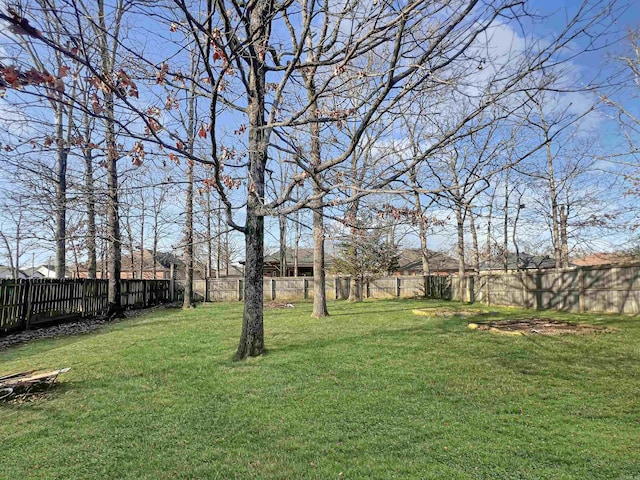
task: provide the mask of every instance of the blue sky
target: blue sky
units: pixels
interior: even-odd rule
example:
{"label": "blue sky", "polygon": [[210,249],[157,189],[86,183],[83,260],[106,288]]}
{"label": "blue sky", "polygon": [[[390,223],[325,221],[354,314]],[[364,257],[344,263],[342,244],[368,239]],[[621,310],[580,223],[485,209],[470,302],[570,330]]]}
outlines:
{"label": "blue sky", "polygon": [[[533,13],[539,12],[546,15],[553,13],[552,17],[548,18],[543,22],[534,22],[530,25],[524,25],[525,33],[529,35],[534,34],[537,38],[544,39],[546,35],[551,35],[563,26],[566,17],[582,3],[575,1],[558,1],[539,0],[528,2],[527,9]],[[582,73],[594,73],[612,64],[612,52],[599,51],[574,60],[575,70],[582,70]],[[618,34],[622,34],[627,28],[637,27],[640,22],[640,6],[633,2],[628,7],[616,26]],[[620,139],[612,125],[603,118],[596,121],[596,130],[606,134],[601,136],[600,141],[614,150],[620,143]],[[441,235],[435,236],[430,246],[447,249],[451,243],[451,235],[448,231]],[[272,227],[266,236],[267,243],[271,246],[277,245],[277,235]],[[628,102],[627,106],[632,109],[637,108],[634,103]],[[276,221],[268,220],[268,225],[277,225]],[[615,48],[620,51],[624,50],[623,45]],[[616,7],[620,7],[623,2],[616,2]],[[620,96],[623,100],[628,97]]]}

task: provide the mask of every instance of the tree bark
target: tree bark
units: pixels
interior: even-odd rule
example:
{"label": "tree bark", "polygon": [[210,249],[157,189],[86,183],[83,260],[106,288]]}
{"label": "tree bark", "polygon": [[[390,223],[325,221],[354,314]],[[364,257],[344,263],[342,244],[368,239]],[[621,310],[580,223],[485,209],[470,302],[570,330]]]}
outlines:
{"label": "tree bark", "polygon": [[326,286],[324,247],[325,236],[324,231],[324,223],[323,210],[322,206],[316,206],[313,210],[313,229],[314,251],[314,297],[312,318],[321,318],[329,315],[327,307],[326,291],[325,284]]}
{"label": "tree bark", "polygon": [[[85,127],[85,139],[86,143],[83,148],[83,153],[85,170],[84,174],[87,232],[86,237],[87,257],[87,278],[91,279],[95,279],[97,275],[97,256],[96,233],[96,208],[95,191],[93,171],[93,159],[92,150],[89,144],[89,134],[90,130],[87,124]],[[88,122],[88,116],[83,120]]]}
{"label": "tree bark", "polygon": [[[184,237],[185,247],[184,252],[185,274],[185,282],[183,304],[183,308],[193,308],[193,284],[194,262],[193,203],[194,177],[194,161],[188,158],[187,163],[187,185],[185,203],[185,216]],[[188,154],[193,154],[196,124],[195,97],[195,82],[192,82],[189,91],[188,103],[187,150]],[[195,65],[197,61],[192,52],[192,75],[195,75]]]}
{"label": "tree bark", "polygon": [[456,202],[455,207],[457,231],[457,244],[458,266],[458,274],[462,277],[464,276],[466,271],[465,256],[464,231],[464,218],[463,207],[460,202]]}
{"label": "tree bark", "polygon": [[[107,273],[109,286],[108,291],[108,316],[120,315],[122,310],[121,297],[121,239],[119,209],[119,197],[118,192],[119,184],[117,163],[119,158],[119,152],[115,130],[115,104],[114,93],[110,90],[104,93],[103,112],[105,127],[105,140],[107,171],[107,233],[109,241],[109,252]],[[114,60],[117,41],[115,41],[111,52],[108,45],[108,29],[106,25],[104,0],[98,0],[98,41],[100,52],[101,72],[104,77],[109,79],[113,78]],[[117,40],[123,5],[119,5],[117,9],[118,20],[113,35]]]}
{"label": "tree bark", "polygon": [[107,121],[105,141],[107,148],[107,225],[109,244],[108,267],[108,281],[109,285],[108,292],[109,315],[119,314],[121,309],[121,240],[119,210],[118,183],[118,171],[117,166],[118,154],[113,122],[113,96],[109,95],[112,101],[105,101],[105,112],[111,112],[107,117]]}
{"label": "tree bark", "polygon": [[145,198],[146,194],[145,189],[141,189],[140,210],[141,208],[140,223],[140,245],[139,250],[140,250],[139,273],[139,278],[144,280],[144,265],[145,243],[145,218],[146,214],[145,209]]}
{"label": "tree bark", "polygon": [[121,309],[121,240],[119,210],[118,183],[118,171],[117,166],[118,154],[112,117],[113,113],[113,97],[110,101],[105,101],[105,112],[110,112],[111,116],[107,116],[107,121],[105,141],[107,148],[107,225],[109,244],[108,269],[107,275],[109,284],[108,293],[109,315],[119,314]]}
{"label": "tree bark", "polygon": [[[504,231],[503,244],[503,267],[505,272],[509,271],[508,270],[508,218],[509,196],[509,170],[506,170],[505,175],[505,189],[504,210],[503,227]],[[517,263],[519,259],[516,258]]]}
{"label": "tree bark", "polygon": [[286,217],[281,215],[279,218],[279,253],[280,275],[282,278],[287,276],[286,243]]}
{"label": "tree bark", "polygon": [[212,229],[211,216],[212,212],[211,203],[211,192],[208,188],[206,191],[206,228],[207,248],[206,277],[207,279],[212,278],[213,262],[212,255],[213,257],[212,233]]}
{"label": "tree bark", "polygon": [[193,211],[193,193],[194,171],[194,164],[192,160],[187,160],[187,183],[185,213],[185,234],[184,238],[185,244],[184,254],[185,270],[185,284],[184,291],[183,308],[192,308],[193,292]]}
{"label": "tree bark", "polygon": [[472,241],[473,253],[473,267],[476,273],[479,273],[480,269],[480,254],[479,247],[478,238],[473,211],[470,207],[468,211],[469,217],[469,223]]}
{"label": "tree bark", "polygon": [[222,217],[221,202],[218,198],[218,206],[217,229],[216,257],[216,278],[220,278],[221,274],[221,265],[222,245],[221,243],[222,239]]}
{"label": "tree bark", "polygon": [[420,194],[417,192],[415,192],[416,204],[416,211],[418,214],[418,225],[419,229],[420,245],[422,265],[423,275],[430,275],[430,268],[428,250],[427,234],[427,230],[424,219],[424,216],[420,199]]}
{"label": "tree bark", "polygon": [[[245,264],[245,294],[242,332],[235,359],[240,360],[248,357],[261,355],[264,351],[263,305],[264,296],[263,289],[264,265],[264,217],[260,215],[259,209],[264,203],[265,181],[265,171],[267,159],[268,137],[265,128],[265,97],[266,71],[263,57],[255,54],[249,61],[249,69],[247,89],[248,97],[247,111],[249,123],[248,132],[249,179],[245,226],[244,231],[246,249]],[[254,45],[267,45],[270,33],[268,15],[272,7],[272,1],[256,0],[250,13],[250,32]]]}
{"label": "tree bark", "polygon": [[539,111],[544,138],[547,158],[548,180],[552,222],[552,238],[554,254],[555,268],[559,270],[562,266],[562,258],[560,232],[558,207],[557,190],[554,173],[553,153],[551,148],[550,129],[546,121],[541,104],[537,104]]}
{"label": "tree bark", "polygon": [[294,266],[293,264],[294,273],[294,277],[299,277],[299,253],[300,231],[300,225],[299,223],[300,213],[298,209],[295,213],[295,224],[294,247],[293,258]]}
{"label": "tree bark", "polygon": [[64,279],[66,271],[66,224],[67,202],[66,196],[67,184],[66,176],[67,172],[67,165],[69,149],[64,135],[63,120],[63,104],[58,101],[54,102],[55,114],[57,149],[56,147],[57,159],[55,212],[56,210],[56,255],[55,274],[57,279]]}
{"label": "tree bark", "polygon": [[569,255],[568,240],[567,227],[569,212],[568,206],[562,205],[559,208],[560,225],[561,253],[562,268],[565,269],[569,268]]}

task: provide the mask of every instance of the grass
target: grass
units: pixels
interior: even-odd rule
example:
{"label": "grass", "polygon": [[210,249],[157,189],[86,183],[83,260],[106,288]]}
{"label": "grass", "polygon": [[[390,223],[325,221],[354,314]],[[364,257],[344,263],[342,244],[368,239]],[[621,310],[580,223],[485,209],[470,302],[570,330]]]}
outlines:
{"label": "grass", "polygon": [[[410,313],[435,302],[388,300],[351,305],[340,301],[329,305],[332,316],[322,320],[310,319],[311,304],[297,304],[295,309],[269,310],[265,316],[267,355],[239,363],[231,361],[240,332],[241,304],[215,304],[191,310],[159,311],[110,326],[92,335],[39,341],[0,352],[0,373],[37,368],[72,368],[45,400],[22,404],[0,404],[0,479],[48,478],[71,479],[107,478],[156,479],[190,478],[233,479],[640,479],[640,401],[640,320],[616,316],[575,316],[549,313],[544,316],[618,327],[619,333],[584,336],[540,337],[503,336],[466,329],[467,318],[427,318]],[[491,318],[522,317],[522,310],[492,308]]]}

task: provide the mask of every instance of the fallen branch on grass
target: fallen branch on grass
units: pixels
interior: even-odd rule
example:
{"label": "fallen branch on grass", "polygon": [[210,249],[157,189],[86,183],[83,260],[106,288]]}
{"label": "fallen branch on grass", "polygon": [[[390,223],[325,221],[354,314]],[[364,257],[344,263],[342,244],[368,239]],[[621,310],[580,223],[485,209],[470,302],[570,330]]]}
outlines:
{"label": "fallen branch on grass", "polygon": [[16,373],[0,376],[0,400],[6,400],[18,396],[24,396],[50,388],[56,381],[60,374],[68,372],[71,368],[65,368],[56,370],[43,372],[32,371]]}

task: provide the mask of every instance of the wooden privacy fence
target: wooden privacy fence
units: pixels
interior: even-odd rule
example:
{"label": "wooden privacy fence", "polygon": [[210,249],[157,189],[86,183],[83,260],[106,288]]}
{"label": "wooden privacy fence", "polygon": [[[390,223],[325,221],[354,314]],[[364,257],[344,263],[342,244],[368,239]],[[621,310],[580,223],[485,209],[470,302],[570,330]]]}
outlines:
{"label": "wooden privacy fence", "polygon": [[640,264],[626,266],[584,267],[572,270],[481,274],[473,277],[453,277],[452,298],[456,300],[498,305],[516,306],[541,310],[550,309],[573,312],[586,312],[632,314],[640,314]]}
{"label": "wooden privacy fence", "polygon": [[[439,276],[395,276],[381,278],[369,281],[363,286],[363,296],[367,298],[420,297],[443,299],[451,299],[451,277]],[[271,277],[263,279],[264,300],[304,300],[313,298],[313,277]],[[194,281],[193,290],[196,301],[243,301],[244,287],[244,280],[240,278],[233,279],[211,279]],[[327,298],[340,299],[346,299],[350,296],[350,277],[326,277],[326,292]],[[180,286],[181,282],[175,282]]]}
{"label": "wooden privacy fence", "polygon": [[[0,332],[21,328],[27,328],[54,321],[61,321],[66,319],[91,317],[104,314],[108,307],[108,280],[75,279],[71,280],[43,279],[21,279],[19,280],[0,280]],[[171,300],[170,280],[121,280],[121,305],[126,308],[140,308]]]}

